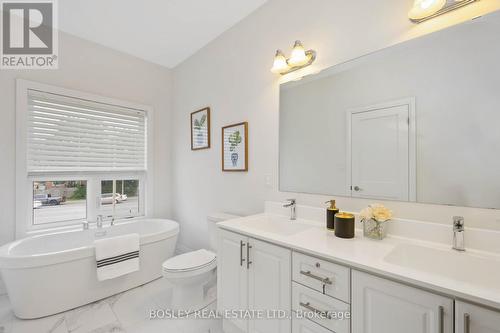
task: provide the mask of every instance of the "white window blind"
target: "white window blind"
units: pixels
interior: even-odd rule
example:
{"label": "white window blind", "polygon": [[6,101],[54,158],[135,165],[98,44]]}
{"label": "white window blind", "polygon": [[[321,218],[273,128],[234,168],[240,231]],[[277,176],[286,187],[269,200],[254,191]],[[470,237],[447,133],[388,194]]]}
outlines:
{"label": "white window blind", "polygon": [[28,172],[33,173],[41,172],[92,171],[138,171],[146,169],[146,119],[147,115],[145,111],[37,91],[29,89],[28,94]]}

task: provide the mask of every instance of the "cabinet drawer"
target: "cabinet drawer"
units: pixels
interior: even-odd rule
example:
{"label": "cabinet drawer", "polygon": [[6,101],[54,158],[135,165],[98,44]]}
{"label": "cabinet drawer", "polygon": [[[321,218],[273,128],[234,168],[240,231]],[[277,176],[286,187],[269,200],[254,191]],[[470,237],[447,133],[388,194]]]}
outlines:
{"label": "cabinet drawer", "polygon": [[[339,319],[339,315],[336,313],[347,313],[351,310],[349,304],[325,295],[294,282],[292,284],[292,309],[301,317],[305,317],[322,326],[337,333],[349,333],[350,329],[350,318]],[[330,318],[325,318],[325,314],[319,316],[319,313],[324,313],[328,311]],[[318,312],[318,315],[313,316],[314,312]]]}
{"label": "cabinet drawer", "polygon": [[307,319],[303,318],[301,319],[297,318],[293,318],[292,325],[292,333],[332,333],[331,331]]}
{"label": "cabinet drawer", "polygon": [[297,282],[320,292],[323,293],[323,287],[325,294],[339,299],[350,304],[350,269],[346,267],[323,260],[302,254],[294,252],[293,257],[292,279]]}

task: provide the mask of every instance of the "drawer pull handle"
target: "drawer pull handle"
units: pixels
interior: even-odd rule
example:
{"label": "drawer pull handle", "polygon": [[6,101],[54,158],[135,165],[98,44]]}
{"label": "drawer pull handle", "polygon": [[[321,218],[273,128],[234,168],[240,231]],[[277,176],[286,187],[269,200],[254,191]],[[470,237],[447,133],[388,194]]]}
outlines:
{"label": "drawer pull handle", "polygon": [[470,314],[466,313],[464,315],[464,332],[467,333],[471,333],[470,327],[471,321]]}
{"label": "drawer pull handle", "polygon": [[250,269],[250,264],[254,263],[251,261],[250,260],[250,249],[254,248],[249,244],[251,243],[247,243],[247,269]]}
{"label": "drawer pull handle", "polygon": [[324,284],[332,285],[334,283],[327,277],[328,278],[323,278],[318,276],[311,273],[311,271],[300,271],[300,275],[301,273],[303,275],[319,281],[323,283]]}
{"label": "drawer pull handle", "polygon": [[245,259],[243,257],[243,247],[247,246],[246,245],[243,241],[240,241],[240,266],[243,266],[243,264],[245,261]]}
{"label": "drawer pull handle", "polygon": [[326,311],[324,311],[317,309],[310,305],[310,302],[305,303],[301,302],[300,301],[299,305],[304,308],[312,312],[328,319],[332,319],[331,315]]}

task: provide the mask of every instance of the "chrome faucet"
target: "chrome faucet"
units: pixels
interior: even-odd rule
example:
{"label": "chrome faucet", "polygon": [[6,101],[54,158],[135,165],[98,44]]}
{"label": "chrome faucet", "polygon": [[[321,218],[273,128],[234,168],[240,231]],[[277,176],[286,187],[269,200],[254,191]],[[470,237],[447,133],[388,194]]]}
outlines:
{"label": "chrome faucet", "polygon": [[98,215],[97,218],[96,225],[97,223],[97,228],[102,228],[103,226],[103,215]]}
{"label": "chrome faucet", "polygon": [[465,251],[465,239],[464,235],[465,231],[464,226],[464,218],[460,216],[456,216],[454,217],[453,218],[453,249],[459,251]]}
{"label": "chrome faucet", "polygon": [[296,220],[296,199],[288,199],[286,203],[284,205],[283,203],[283,208],[287,208],[290,207],[291,211],[290,221],[291,220]]}

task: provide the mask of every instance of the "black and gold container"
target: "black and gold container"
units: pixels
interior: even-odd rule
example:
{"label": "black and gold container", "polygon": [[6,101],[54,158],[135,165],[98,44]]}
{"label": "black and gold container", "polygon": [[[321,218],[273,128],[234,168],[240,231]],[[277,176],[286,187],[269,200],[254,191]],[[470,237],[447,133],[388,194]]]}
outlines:
{"label": "black and gold container", "polygon": [[336,201],[334,200],[330,200],[325,202],[326,203],[330,203],[330,207],[328,208],[327,209],[327,213],[326,217],[327,221],[327,229],[331,230],[333,231],[335,227],[335,216],[338,212],[339,214],[339,210],[336,206]]}
{"label": "black and gold container", "polygon": [[354,238],[355,234],[355,215],[343,212],[335,214],[335,236],[341,238],[345,238],[347,239]]}

